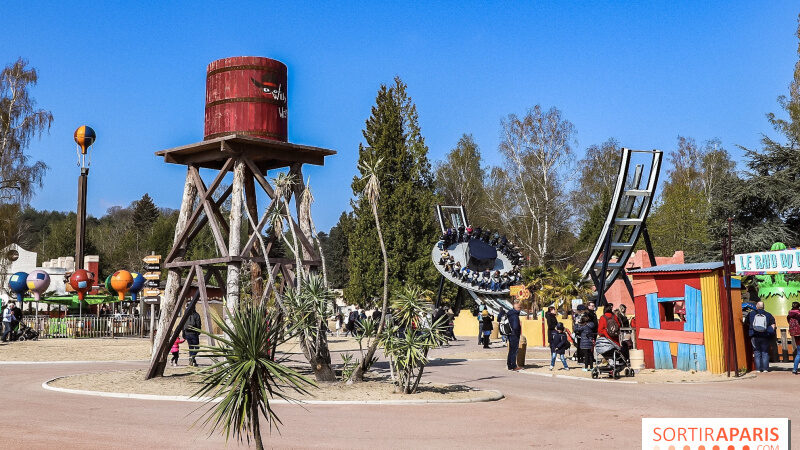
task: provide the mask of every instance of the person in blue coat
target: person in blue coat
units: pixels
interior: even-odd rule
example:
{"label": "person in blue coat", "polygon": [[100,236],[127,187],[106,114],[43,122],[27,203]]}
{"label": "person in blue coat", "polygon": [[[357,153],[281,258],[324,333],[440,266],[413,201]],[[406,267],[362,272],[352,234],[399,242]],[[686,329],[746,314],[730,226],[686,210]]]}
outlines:
{"label": "person in blue coat", "polygon": [[564,370],[570,370],[565,358],[565,351],[569,348],[570,344],[564,331],[564,327],[563,323],[558,323],[552,336],[550,345],[551,349],[551,355],[550,370],[553,371],[556,358],[559,357],[563,365]]}

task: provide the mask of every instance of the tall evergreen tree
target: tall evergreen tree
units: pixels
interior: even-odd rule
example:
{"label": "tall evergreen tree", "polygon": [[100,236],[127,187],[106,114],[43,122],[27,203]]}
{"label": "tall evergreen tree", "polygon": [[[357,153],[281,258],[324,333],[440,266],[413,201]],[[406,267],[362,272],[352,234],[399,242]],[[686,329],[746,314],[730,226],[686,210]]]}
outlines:
{"label": "tall evergreen tree", "polygon": [[149,230],[153,225],[155,221],[159,216],[159,210],[147,192],[141,198],[133,204],[133,218],[132,218],[134,226],[139,230]]}
{"label": "tall evergreen tree", "polygon": [[319,233],[320,240],[327,258],[328,280],[330,287],[337,289],[343,289],[347,284],[349,280],[349,248],[348,237],[352,228],[353,220],[350,214],[343,211],[336,225],[330,229],[329,234]]}
{"label": "tall evergreen tree", "polygon": [[[376,172],[382,189],[378,209],[389,260],[389,290],[394,293],[403,284],[414,283],[432,289],[435,283],[435,270],[430,263],[430,249],[438,236],[433,217],[434,198],[432,173],[427,155],[428,151],[420,130],[416,108],[406,91],[406,86],[398,76],[391,86],[381,85],[362,134],[366,142],[359,145],[359,164],[382,160]],[[381,297],[383,278],[383,267],[374,219],[369,202],[353,202],[353,226],[348,234],[349,252],[349,277],[344,296],[349,302],[371,306]],[[356,198],[363,192],[366,181],[359,177],[354,177],[351,187]]]}

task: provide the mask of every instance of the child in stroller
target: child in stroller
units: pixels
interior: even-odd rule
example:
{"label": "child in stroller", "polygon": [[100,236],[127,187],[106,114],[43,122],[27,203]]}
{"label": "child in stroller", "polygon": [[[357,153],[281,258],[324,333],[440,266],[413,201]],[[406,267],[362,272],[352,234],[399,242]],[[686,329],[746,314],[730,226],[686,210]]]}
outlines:
{"label": "child in stroller", "polygon": [[17,330],[12,332],[12,340],[15,341],[38,340],[39,333],[32,328],[26,325],[22,322],[20,322]]}
{"label": "child in stroller", "polygon": [[592,370],[591,375],[593,379],[598,379],[601,373],[606,373],[611,377],[618,379],[623,375],[630,377],[634,376],[634,372],[631,368],[628,360],[624,358],[621,347],[613,341],[603,336],[599,336],[595,343],[595,353],[600,355],[605,362],[596,365]]}

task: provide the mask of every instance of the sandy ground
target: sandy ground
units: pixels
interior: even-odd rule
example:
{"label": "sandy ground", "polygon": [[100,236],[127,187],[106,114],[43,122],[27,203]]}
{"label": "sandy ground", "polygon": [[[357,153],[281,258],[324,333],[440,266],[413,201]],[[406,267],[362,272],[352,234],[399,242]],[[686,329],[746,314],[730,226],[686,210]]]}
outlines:
{"label": "sandy ground", "polygon": [[107,338],[75,339],[65,338],[63,339],[44,339],[36,341],[15,342],[0,344],[0,361],[101,361],[124,360],[145,360],[150,358],[150,344],[148,339],[136,338]]}
{"label": "sandy ground", "polygon": [[[110,392],[164,395],[174,396],[176,395],[191,396],[199,389],[202,377],[195,368],[170,368],[165,371],[165,377],[144,381],[144,370],[130,370],[79,374],[58,379],[52,382],[52,386],[74,389]],[[355,400],[359,401],[370,400],[446,400],[474,398],[484,396],[485,392],[473,389],[465,385],[421,384],[418,393],[411,395],[394,394],[394,385],[386,379],[372,379],[362,383],[347,386],[341,383],[324,383],[316,387],[310,386],[308,396],[291,391],[286,391],[288,397],[299,400]]]}

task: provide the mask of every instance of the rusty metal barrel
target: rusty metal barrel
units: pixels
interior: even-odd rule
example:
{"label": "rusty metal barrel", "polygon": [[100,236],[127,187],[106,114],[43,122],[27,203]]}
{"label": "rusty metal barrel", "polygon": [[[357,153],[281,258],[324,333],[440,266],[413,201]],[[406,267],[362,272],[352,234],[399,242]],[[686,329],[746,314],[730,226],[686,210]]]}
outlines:
{"label": "rusty metal barrel", "polygon": [[287,142],[288,119],[287,96],[287,66],[279,61],[262,57],[231,57],[213,61],[208,65],[207,76],[204,140],[234,134],[244,135]]}

